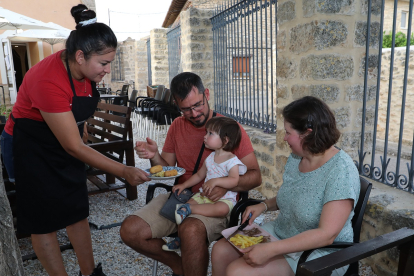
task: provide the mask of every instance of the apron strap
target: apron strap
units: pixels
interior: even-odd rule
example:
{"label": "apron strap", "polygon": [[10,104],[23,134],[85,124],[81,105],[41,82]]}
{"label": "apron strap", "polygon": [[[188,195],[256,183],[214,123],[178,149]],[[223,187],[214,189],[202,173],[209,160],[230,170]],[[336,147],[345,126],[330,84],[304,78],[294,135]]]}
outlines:
{"label": "apron strap", "polygon": [[[72,90],[75,98],[76,97],[77,97],[75,90],[74,84],[73,81],[71,74],[70,67],[69,68],[68,58],[65,58],[65,59],[67,70],[68,75]],[[86,82],[86,79],[85,80]]]}

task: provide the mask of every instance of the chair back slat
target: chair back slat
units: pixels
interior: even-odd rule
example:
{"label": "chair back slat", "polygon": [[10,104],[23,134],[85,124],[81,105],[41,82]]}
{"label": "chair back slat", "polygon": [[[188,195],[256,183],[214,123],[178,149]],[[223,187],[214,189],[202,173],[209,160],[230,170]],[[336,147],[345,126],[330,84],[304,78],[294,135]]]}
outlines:
{"label": "chair back slat", "polygon": [[370,194],[372,187],[372,183],[371,183],[364,178],[360,176],[360,181],[361,185],[359,198],[354,211],[354,215],[352,219],[352,223],[354,234],[354,243],[358,243],[360,240],[360,235],[362,224],[363,217],[367,204]]}

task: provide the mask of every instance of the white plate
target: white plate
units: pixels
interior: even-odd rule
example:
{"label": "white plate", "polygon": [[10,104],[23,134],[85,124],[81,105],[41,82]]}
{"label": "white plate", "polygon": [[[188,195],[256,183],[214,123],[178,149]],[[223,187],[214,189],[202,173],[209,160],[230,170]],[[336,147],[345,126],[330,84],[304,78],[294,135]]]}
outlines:
{"label": "white plate", "polygon": [[[252,225],[248,225],[244,230],[250,230],[254,228],[258,228],[260,231],[260,233],[254,236],[259,236],[261,235],[270,237],[270,242],[279,240],[278,238],[272,235],[255,223],[252,223]],[[242,231],[238,230],[237,232],[233,232],[240,226],[238,225],[224,230],[221,232],[224,238],[233,246],[238,250],[240,250],[241,249],[228,240],[228,237],[234,233],[245,235]],[[295,260],[301,256],[302,252],[296,252],[294,253],[290,253],[286,254],[288,255]]]}
{"label": "white plate", "polygon": [[162,180],[173,179],[179,177],[185,173],[187,171],[183,168],[172,166],[163,166],[163,170],[166,171],[173,170],[173,169],[177,170],[177,175],[168,177],[157,177],[153,176],[150,174],[150,169],[143,170],[149,174],[149,178],[155,180]]}

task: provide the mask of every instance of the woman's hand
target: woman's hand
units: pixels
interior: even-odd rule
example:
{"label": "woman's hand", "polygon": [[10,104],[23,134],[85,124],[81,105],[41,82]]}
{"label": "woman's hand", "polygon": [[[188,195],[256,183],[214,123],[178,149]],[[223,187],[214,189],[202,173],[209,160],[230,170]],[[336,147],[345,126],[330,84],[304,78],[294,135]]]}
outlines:
{"label": "woman's hand", "polygon": [[130,166],[126,166],[123,171],[123,176],[130,185],[136,186],[143,183],[152,180],[148,178],[148,174],[142,170],[135,167]]}
{"label": "woman's hand", "polygon": [[258,244],[239,250],[243,253],[244,253],[243,257],[246,263],[252,266],[253,267],[260,266],[266,263],[272,258],[274,257],[271,252],[270,249],[270,245],[274,246],[272,242],[267,244]]}
{"label": "woman's hand", "polygon": [[146,140],[146,141],[147,142],[141,141],[136,142],[136,147],[134,148],[138,156],[143,159],[152,159],[158,152],[158,146],[156,142],[147,137]]}
{"label": "woman's hand", "polygon": [[242,218],[242,224],[249,216],[250,213],[252,215],[249,221],[249,225],[251,225],[256,218],[266,209],[265,205],[261,203],[258,204],[249,206],[248,206],[244,212]]}

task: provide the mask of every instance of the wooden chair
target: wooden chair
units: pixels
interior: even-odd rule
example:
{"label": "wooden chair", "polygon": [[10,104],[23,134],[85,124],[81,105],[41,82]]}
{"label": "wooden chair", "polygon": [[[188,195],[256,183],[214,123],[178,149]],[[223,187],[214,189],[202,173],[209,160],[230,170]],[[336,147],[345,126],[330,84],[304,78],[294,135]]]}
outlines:
{"label": "wooden chair", "polygon": [[[409,276],[413,275],[414,269],[414,229],[403,228],[392,232],[376,237],[368,241],[362,242],[322,257],[304,263],[299,266],[296,273],[297,276],[324,276],[331,275],[331,272],[336,269],[352,263],[356,263],[360,260],[392,248],[397,247],[399,251],[399,260],[397,276]],[[355,276],[359,274],[351,274]]]}
{"label": "wooden chair", "polygon": [[[128,106],[113,105],[99,102],[97,110],[91,118],[87,120],[88,141],[88,145],[92,148],[100,152],[109,158],[121,163],[124,163],[128,166],[135,166],[134,155],[134,149],[132,129],[132,124],[130,118],[131,110]],[[94,168],[89,168],[87,172],[88,179],[100,189],[97,191],[92,191],[88,194],[94,194],[126,188],[126,197],[131,200],[137,199],[137,189],[129,184],[125,179],[118,177],[101,170]],[[116,184],[114,179],[117,179],[124,184]]]}

